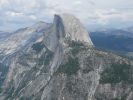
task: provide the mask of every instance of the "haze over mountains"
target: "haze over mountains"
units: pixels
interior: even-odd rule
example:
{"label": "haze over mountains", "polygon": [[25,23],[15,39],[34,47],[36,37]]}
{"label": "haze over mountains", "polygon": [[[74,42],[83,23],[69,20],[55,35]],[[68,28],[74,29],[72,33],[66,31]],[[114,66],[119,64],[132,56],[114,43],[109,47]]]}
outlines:
{"label": "haze over mountains", "polygon": [[102,49],[105,49],[113,51],[119,53],[123,54],[127,54],[127,56],[129,52],[129,56],[133,56],[133,33],[132,29],[133,29],[132,27],[128,28],[122,29],[117,30],[119,29],[109,29],[111,30],[107,29],[109,30],[99,31],[91,32],[90,37],[91,35],[92,40],[96,47],[98,47]]}
{"label": "haze over mountains", "polygon": [[13,33],[6,35],[2,35],[5,39],[4,41],[0,41],[1,62],[0,68],[4,70],[2,70],[0,75],[1,81],[0,96],[0,100],[133,100],[133,92],[132,88],[133,80],[133,61],[126,58],[124,58],[112,53],[103,51],[96,48],[95,43],[92,42],[88,32],[79,20],[75,16],[67,14],[62,15],[55,15],[53,23],[51,24],[40,22],[32,26],[27,28],[21,29]]}

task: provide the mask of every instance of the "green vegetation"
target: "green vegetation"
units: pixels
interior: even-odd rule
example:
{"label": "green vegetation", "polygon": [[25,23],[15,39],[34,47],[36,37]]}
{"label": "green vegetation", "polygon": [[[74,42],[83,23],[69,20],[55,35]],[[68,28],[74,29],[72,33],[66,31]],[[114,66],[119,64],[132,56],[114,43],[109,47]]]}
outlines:
{"label": "green vegetation", "polygon": [[97,52],[95,53],[97,57],[103,57],[105,56]]}
{"label": "green vegetation", "polygon": [[42,42],[38,42],[38,43],[32,45],[33,50],[34,50],[38,53],[44,48],[44,44]]}
{"label": "green vegetation", "polygon": [[38,65],[44,65],[42,64],[47,65],[49,64],[51,59],[53,56],[53,52],[52,52],[46,48],[45,45],[41,42],[39,42],[35,44],[34,43],[32,47],[33,49],[34,50],[38,53],[45,47],[45,49],[46,49],[46,53],[42,55],[39,59]]}
{"label": "green vegetation", "polygon": [[133,75],[132,71],[131,67],[133,67],[131,65],[124,63],[121,64],[115,63],[113,64],[112,64],[110,68],[105,69],[101,75],[101,78],[100,83],[104,84],[105,83],[118,83],[122,81],[126,82],[130,84],[132,84],[133,82],[133,80],[132,73]]}
{"label": "green vegetation", "polygon": [[89,68],[83,69],[83,73],[86,74],[90,72],[91,71],[93,71],[93,68],[91,67],[87,67]]}
{"label": "green vegetation", "polygon": [[53,56],[53,53],[49,51],[48,50],[48,54],[46,56],[46,60],[45,58],[44,64],[47,65],[49,64]]}
{"label": "green vegetation", "polygon": [[111,99],[114,100],[120,100],[122,99],[116,98]]}
{"label": "green vegetation", "polygon": [[0,86],[0,93],[2,93],[2,88]]}
{"label": "green vegetation", "polygon": [[127,100],[127,94],[123,96],[118,98],[118,97],[111,99],[114,100]]}
{"label": "green vegetation", "polygon": [[78,41],[71,41],[69,44],[70,47],[75,47],[84,46],[84,44],[82,42]]}
{"label": "green vegetation", "polygon": [[66,84],[66,87],[71,94],[72,94],[73,90],[73,86],[74,86],[76,85],[69,80]]}
{"label": "green vegetation", "polygon": [[41,56],[38,63],[40,65],[44,65],[42,64],[47,65],[50,63],[50,62],[53,56],[53,52],[52,52],[48,50],[47,50],[45,54]]}
{"label": "green vegetation", "polygon": [[118,98],[114,98],[111,100],[127,100],[122,98],[120,98],[122,99]]}
{"label": "green vegetation", "polygon": [[75,58],[69,57],[68,62],[60,66],[57,71],[59,73],[64,73],[68,75],[71,75],[76,74],[79,69],[79,63],[77,58],[73,59]]}
{"label": "green vegetation", "polygon": [[[96,94],[95,96],[96,100],[108,100],[107,96],[104,94],[98,93],[100,94]],[[111,99],[110,98],[110,100],[111,100]]]}
{"label": "green vegetation", "polygon": [[10,100],[14,100],[12,98],[14,97],[12,95],[14,91],[14,87],[13,87],[9,89],[10,90],[4,93],[7,94],[7,98],[6,96],[5,100],[9,100],[10,97],[12,99]]}
{"label": "green vegetation", "polygon": [[[3,63],[0,63],[0,72],[1,70],[0,75],[1,73],[0,78],[0,87],[1,87],[6,77],[7,71],[8,73],[8,68],[9,66]],[[1,90],[1,89],[0,88],[0,90]]]}
{"label": "green vegetation", "polygon": [[21,100],[25,100],[22,96],[20,99]]}
{"label": "green vegetation", "polygon": [[127,99],[127,95],[121,96],[123,97],[119,97],[111,98],[113,97],[108,97],[107,94],[99,94],[95,95],[96,100],[127,100],[126,97]]}
{"label": "green vegetation", "polygon": [[127,100],[128,94],[129,93],[126,94],[121,97],[117,97],[112,99],[113,100]]}
{"label": "green vegetation", "polygon": [[84,49],[85,49],[84,44],[83,43],[78,41],[78,42],[73,41],[69,43],[69,46],[73,48],[72,49],[71,51],[73,55],[75,55],[80,51]]}

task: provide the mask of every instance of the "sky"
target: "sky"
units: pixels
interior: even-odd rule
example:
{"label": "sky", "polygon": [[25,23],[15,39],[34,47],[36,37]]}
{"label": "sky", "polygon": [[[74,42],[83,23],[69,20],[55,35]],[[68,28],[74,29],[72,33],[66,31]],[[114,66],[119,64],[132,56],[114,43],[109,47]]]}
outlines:
{"label": "sky", "polygon": [[25,27],[31,26],[39,21],[44,21],[50,23],[54,20],[53,19],[54,14],[58,14],[67,13],[74,15],[79,18],[88,30],[93,30],[105,28],[117,28],[128,27],[133,26],[133,0],[0,0],[0,30],[5,31],[10,31]]}

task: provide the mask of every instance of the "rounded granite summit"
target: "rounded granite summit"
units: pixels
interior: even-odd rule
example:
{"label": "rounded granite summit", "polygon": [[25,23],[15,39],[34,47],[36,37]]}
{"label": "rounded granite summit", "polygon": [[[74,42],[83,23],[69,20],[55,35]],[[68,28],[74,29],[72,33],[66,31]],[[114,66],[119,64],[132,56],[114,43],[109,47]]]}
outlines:
{"label": "rounded granite summit", "polygon": [[90,45],[92,46],[93,44],[90,37],[88,32],[80,21],[79,19],[74,16],[70,14],[62,14],[60,15],[55,15],[55,19],[61,18],[60,19],[61,22],[62,20],[62,24],[64,28],[65,36],[66,37],[72,38],[70,39],[76,41],[86,42]]}

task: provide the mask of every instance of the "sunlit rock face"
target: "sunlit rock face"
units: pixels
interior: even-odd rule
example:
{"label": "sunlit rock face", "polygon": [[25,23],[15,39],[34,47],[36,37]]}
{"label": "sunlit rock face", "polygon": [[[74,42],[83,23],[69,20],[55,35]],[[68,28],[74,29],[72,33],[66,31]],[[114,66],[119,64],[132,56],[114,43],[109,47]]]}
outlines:
{"label": "sunlit rock face", "polygon": [[78,19],[71,15],[67,14],[63,14],[60,16],[64,25],[64,27],[65,31],[64,29],[66,37],[72,38],[70,39],[72,40],[81,41],[88,42],[89,45],[93,45],[93,44],[86,29],[85,28],[79,20],[80,19]]}
{"label": "sunlit rock face", "polygon": [[94,47],[88,34],[86,30],[82,25],[78,19],[71,15],[66,14],[64,15],[55,15],[54,22],[48,30],[44,32],[43,37],[35,42],[30,46],[22,51],[17,52],[13,59],[9,69],[7,77],[3,86],[1,94],[0,99],[5,100],[118,100],[123,98],[127,98],[124,100],[132,100],[133,98],[132,84],[133,80],[133,62],[125,58],[116,55],[111,53],[98,50]]}
{"label": "sunlit rock face", "polygon": [[25,52],[25,48],[26,49],[30,46],[36,41],[38,41],[42,40],[43,34],[51,25],[51,24],[43,22],[39,22],[31,26],[26,28],[18,29],[17,31],[11,32],[1,32],[0,30],[0,88],[1,86],[2,85],[4,80],[5,80],[9,67],[13,59],[12,58],[18,53],[16,52],[23,51]]}
{"label": "sunlit rock face", "polygon": [[54,17],[54,21],[52,27],[43,35],[45,35],[44,38],[44,44],[45,44],[52,50],[56,48],[56,47],[59,43],[59,41],[62,45],[63,44],[65,40],[78,41],[82,42],[86,42],[88,44],[86,45],[93,46],[93,44],[91,40],[87,31],[78,19],[73,16],[73,15],[64,14],[62,15],[55,15]]}
{"label": "sunlit rock face", "polygon": [[43,35],[43,33],[46,29],[50,27],[50,24],[43,22],[39,22],[34,25],[33,26],[21,29],[18,30],[14,32],[9,33],[11,34],[7,33],[4,34],[10,34],[6,36],[5,37],[3,41],[0,41],[0,53],[2,53],[6,55],[10,55],[16,52],[21,49],[21,48],[31,44],[34,42]]}

